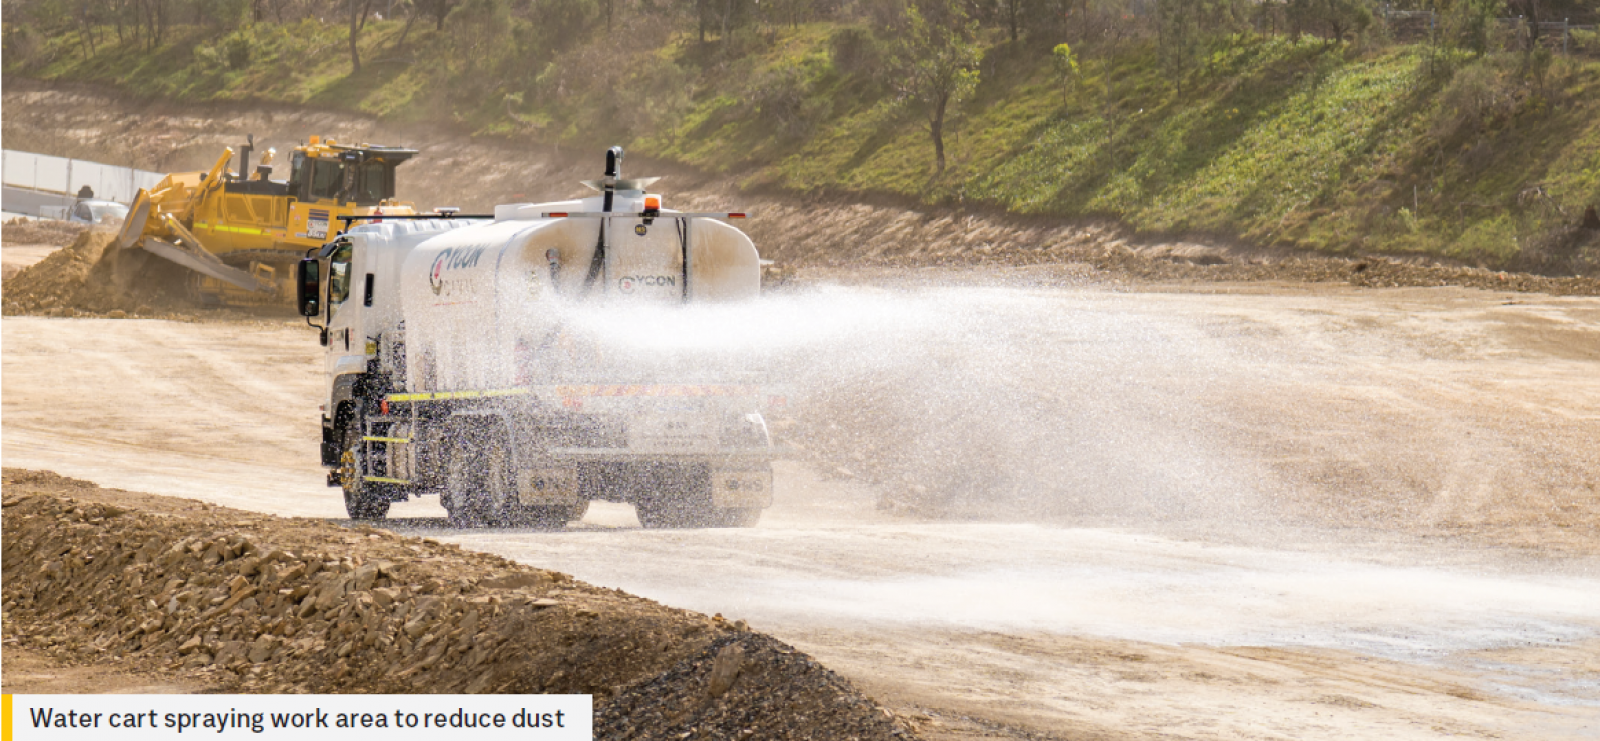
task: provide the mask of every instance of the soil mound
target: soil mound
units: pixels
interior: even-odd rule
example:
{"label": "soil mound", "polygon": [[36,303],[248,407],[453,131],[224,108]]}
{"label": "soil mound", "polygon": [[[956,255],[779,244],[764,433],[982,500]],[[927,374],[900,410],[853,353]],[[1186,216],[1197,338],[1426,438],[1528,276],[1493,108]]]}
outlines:
{"label": "soil mound", "polygon": [[51,316],[106,315],[110,316],[153,315],[195,308],[188,296],[185,270],[138,249],[120,250],[112,246],[117,233],[109,229],[93,228],[79,231],[69,244],[5,281],[2,312],[6,315],[30,314]]}
{"label": "soil mound", "polygon": [[68,662],[118,661],[131,669],[154,666],[223,690],[244,692],[399,693],[587,693],[595,696],[597,738],[682,738],[686,728],[702,737],[783,739],[912,738],[889,714],[830,671],[786,645],[721,619],[680,610],[489,555],[367,527],[352,529],[317,520],[275,518],[178,499],[110,490],[48,473],[6,469],[4,480],[4,639]]}

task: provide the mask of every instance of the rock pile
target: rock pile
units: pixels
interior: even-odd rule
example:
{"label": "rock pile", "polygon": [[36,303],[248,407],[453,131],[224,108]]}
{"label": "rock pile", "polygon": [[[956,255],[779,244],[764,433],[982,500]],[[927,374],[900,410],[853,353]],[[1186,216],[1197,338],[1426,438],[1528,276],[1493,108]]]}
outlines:
{"label": "rock pile", "polygon": [[[7,469],[4,479],[3,607],[6,639],[69,662],[123,661],[189,676],[219,688],[242,692],[425,693],[593,693],[606,738],[679,738],[685,725],[725,738],[908,738],[902,727],[838,677],[790,647],[726,621],[684,611],[458,547],[369,528],[351,529],[320,521],[280,519],[179,500],[109,490],[50,474]],[[723,661],[718,692],[711,692],[714,657],[730,643],[745,647],[733,670]]]}

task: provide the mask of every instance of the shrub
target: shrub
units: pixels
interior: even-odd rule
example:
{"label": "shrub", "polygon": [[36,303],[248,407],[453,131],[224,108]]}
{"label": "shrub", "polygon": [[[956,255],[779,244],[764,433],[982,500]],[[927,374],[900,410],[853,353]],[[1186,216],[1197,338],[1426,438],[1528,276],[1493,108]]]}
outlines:
{"label": "shrub", "polygon": [[758,119],[787,136],[800,137],[809,133],[818,117],[818,107],[810,99],[811,81],[802,68],[792,63],[780,65],[759,75],[746,90],[747,105]]}
{"label": "shrub", "polygon": [[33,70],[47,62],[46,47],[46,39],[31,24],[8,22],[4,33],[3,53],[8,67],[14,66],[23,70]]}
{"label": "shrub", "polygon": [[1493,263],[1502,264],[1517,255],[1520,250],[1516,228],[1510,217],[1502,214],[1493,218],[1480,221],[1472,225],[1458,238],[1454,247],[1448,250],[1453,255],[1461,258],[1483,260]]}
{"label": "shrub", "polygon": [[219,45],[219,52],[228,69],[241,70],[249,66],[253,56],[254,40],[248,28],[242,28],[225,37]]}
{"label": "shrub", "polygon": [[1439,96],[1439,111],[1432,127],[1432,134],[1439,139],[1448,141],[1482,131],[1493,117],[1509,110],[1513,101],[1498,70],[1486,62],[1482,61],[1465,66],[1456,72]]}
{"label": "shrub", "polygon": [[856,27],[845,27],[834,32],[829,40],[829,50],[834,69],[843,75],[870,77],[875,75],[882,69],[882,54],[877,42],[872,33],[864,29]]}

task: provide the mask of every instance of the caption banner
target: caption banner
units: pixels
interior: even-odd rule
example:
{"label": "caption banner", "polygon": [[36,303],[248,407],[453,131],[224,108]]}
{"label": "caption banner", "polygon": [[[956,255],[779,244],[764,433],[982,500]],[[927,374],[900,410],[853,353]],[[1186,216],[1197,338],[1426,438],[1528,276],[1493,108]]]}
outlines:
{"label": "caption banner", "polygon": [[99,739],[118,741],[143,741],[206,738],[274,737],[299,741],[370,739],[445,739],[467,741],[510,739],[561,741],[589,741],[592,736],[592,695],[213,695],[4,695],[4,741]]}

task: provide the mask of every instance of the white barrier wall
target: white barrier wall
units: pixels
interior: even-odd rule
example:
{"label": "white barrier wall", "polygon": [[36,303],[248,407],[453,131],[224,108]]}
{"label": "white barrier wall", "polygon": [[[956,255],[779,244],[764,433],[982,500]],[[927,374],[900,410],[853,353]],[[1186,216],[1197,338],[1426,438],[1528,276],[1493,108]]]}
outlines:
{"label": "white barrier wall", "polygon": [[75,195],[85,184],[94,190],[96,198],[130,204],[139,188],[151,188],[163,178],[164,174],[79,160],[4,149],[0,164],[4,185],[70,195]]}

